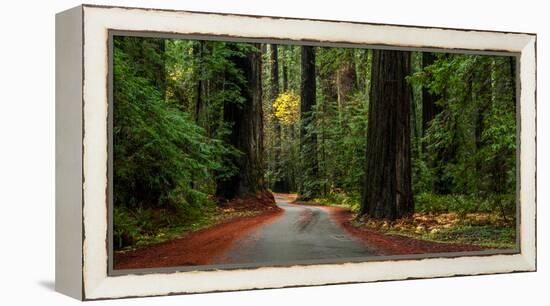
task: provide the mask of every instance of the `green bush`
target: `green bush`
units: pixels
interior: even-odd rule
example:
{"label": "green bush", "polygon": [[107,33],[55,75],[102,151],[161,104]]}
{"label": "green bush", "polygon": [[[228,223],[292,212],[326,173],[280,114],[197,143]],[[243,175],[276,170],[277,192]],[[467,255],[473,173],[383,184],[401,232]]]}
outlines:
{"label": "green bush", "polygon": [[505,215],[513,214],[515,211],[515,204],[514,195],[493,195],[490,197],[484,199],[479,197],[464,195],[455,195],[451,194],[447,195],[441,195],[424,192],[415,196],[415,211],[428,213],[431,212],[437,213],[448,212],[467,213],[482,212],[492,212],[499,211]]}
{"label": "green bush", "polygon": [[174,208],[167,209],[149,208],[141,208],[141,207],[129,209],[122,206],[115,206],[113,212],[114,222],[115,225],[113,234],[115,250],[135,247],[161,241],[166,235],[176,236],[201,224],[208,221],[211,211],[215,207],[214,202],[206,199],[206,203],[196,204],[193,206],[189,203],[185,203],[179,202],[180,204]]}
{"label": "green bush", "polygon": [[315,202],[325,205],[333,205],[344,206],[350,208],[353,212],[357,212],[360,208],[360,203],[361,201],[359,193],[332,192],[330,192],[325,195],[319,198],[314,199],[314,203]]}

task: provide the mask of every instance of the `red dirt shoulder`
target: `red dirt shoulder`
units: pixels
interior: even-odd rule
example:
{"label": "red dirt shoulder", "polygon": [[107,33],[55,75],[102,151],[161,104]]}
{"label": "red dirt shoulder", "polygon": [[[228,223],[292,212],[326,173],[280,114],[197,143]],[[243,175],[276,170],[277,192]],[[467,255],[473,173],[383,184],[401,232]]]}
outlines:
{"label": "red dirt shoulder", "polygon": [[273,221],[282,214],[283,210],[276,206],[272,195],[267,193],[227,202],[222,205],[226,208],[247,209],[253,208],[261,212],[258,216],[236,217],[205,229],[189,233],[179,238],[127,252],[115,253],[114,258],[114,269],[133,269],[201,265],[209,264],[215,258],[219,257],[232,246],[233,242],[245,234],[262,225]]}
{"label": "red dirt shoulder", "polygon": [[357,227],[350,223],[353,217],[352,213],[347,209],[335,207],[329,207],[333,220],[350,234],[362,241],[371,247],[373,247],[382,255],[402,255],[417,254],[438,253],[453,252],[476,251],[484,250],[485,248],[479,246],[453,243],[442,243],[424,240],[421,240],[403,236],[387,234],[374,230],[363,227]]}

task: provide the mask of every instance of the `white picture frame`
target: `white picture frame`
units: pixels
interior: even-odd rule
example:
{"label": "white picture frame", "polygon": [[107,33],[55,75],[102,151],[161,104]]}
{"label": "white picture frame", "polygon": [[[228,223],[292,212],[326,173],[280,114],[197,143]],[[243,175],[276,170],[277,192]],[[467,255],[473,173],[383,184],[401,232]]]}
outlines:
{"label": "white picture frame", "polygon": [[[254,289],[407,279],[518,272],[536,270],[536,34],[436,28],[288,18],[83,5],[57,14],[56,20],[56,290],[78,299],[84,300]],[[118,275],[109,274],[109,215],[108,211],[109,115],[109,39],[111,31],[140,32],[155,36],[199,35],[241,41],[259,40],[288,41],[318,45],[343,44],[367,46],[371,48],[441,50],[448,52],[479,52],[516,54],[518,61],[518,97],[519,173],[518,199],[519,251],[512,253],[422,258],[330,264],[318,264],[247,269],[195,271],[156,271]]]}

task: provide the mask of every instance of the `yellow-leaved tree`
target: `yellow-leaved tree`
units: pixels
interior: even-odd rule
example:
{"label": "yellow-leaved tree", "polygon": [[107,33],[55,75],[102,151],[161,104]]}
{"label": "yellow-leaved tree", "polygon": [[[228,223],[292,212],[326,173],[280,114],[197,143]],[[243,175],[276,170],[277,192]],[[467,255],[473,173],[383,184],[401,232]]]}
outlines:
{"label": "yellow-leaved tree", "polygon": [[298,121],[299,115],[300,97],[293,92],[289,91],[278,94],[277,99],[273,103],[274,116],[284,125],[291,125]]}

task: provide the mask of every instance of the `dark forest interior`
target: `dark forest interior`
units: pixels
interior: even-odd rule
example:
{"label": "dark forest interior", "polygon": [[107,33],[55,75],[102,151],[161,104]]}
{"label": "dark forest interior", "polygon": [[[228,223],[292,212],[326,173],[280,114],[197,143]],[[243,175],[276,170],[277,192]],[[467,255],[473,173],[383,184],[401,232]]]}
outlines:
{"label": "dark forest interior", "polygon": [[354,213],[354,224],[392,233],[439,241],[457,241],[493,247],[511,247],[515,246],[516,190],[516,126],[515,57],[499,56],[286,45],[115,36],[113,57],[114,87],[114,161],[114,250],[128,250],[173,238],[217,223],[228,214],[238,214],[227,209],[224,203],[268,193],[297,193],[297,201],[346,207]]}

